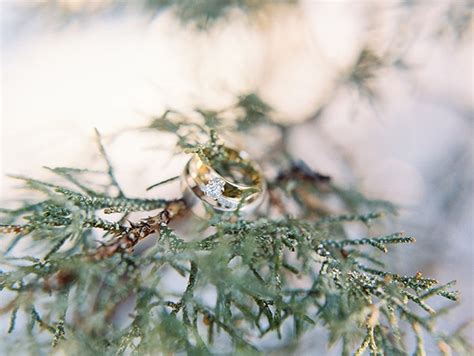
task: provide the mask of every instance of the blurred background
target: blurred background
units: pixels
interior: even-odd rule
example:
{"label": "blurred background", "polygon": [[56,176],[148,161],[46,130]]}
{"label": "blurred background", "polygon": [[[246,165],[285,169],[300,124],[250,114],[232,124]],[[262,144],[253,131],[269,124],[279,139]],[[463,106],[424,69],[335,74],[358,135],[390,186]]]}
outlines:
{"label": "blurred background", "polygon": [[[3,205],[24,195],[5,174],[22,174],[40,178],[48,173],[41,166],[90,167],[98,163],[98,154],[93,140],[95,127],[102,131],[120,182],[129,196],[155,196],[154,192],[145,192],[146,186],[180,172],[187,157],[173,156],[173,143],[167,136],[130,129],[148,125],[151,119],[170,108],[190,113],[195,107],[216,110],[230,107],[239,95],[255,93],[273,108],[272,119],[289,127],[287,139],[294,156],[305,160],[312,169],[331,176],[341,185],[356,187],[369,197],[389,200],[401,206],[397,228],[417,236],[417,244],[387,256],[395,270],[401,273],[417,271],[444,282],[457,279],[463,303],[443,321],[448,332],[474,315],[473,258],[474,197],[473,190],[473,2],[460,0],[416,1],[327,1],[265,2],[254,0],[219,1],[215,0],[183,1],[149,0],[128,2],[108,0],[3,1],[1,5],[1,119],[0,192]],[[249,143],[248,150],[258,157],[261,146],[277,132],[259,132],[263,139]],[[178,194],[175,188],[170,188],[169,196]]]}

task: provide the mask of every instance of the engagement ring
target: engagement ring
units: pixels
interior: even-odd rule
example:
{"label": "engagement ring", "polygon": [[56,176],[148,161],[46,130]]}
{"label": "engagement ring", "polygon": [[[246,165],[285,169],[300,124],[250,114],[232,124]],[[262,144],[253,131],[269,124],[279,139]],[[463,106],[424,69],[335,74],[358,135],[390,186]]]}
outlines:
{"label": "engagement ring", "polygon": [[230,212],[238,210],[244,213],[253,212],[261,203],[265,196],[266,184],[260,169],[257,164],[249,159],[247,153],[223,146],[216,153],[209,148],[198,154],[194,154],[185,167],[182,177],[182,186],[184,199],[188,207],[197,215],[203,217],[208,217],[211,210],[223,212]]}

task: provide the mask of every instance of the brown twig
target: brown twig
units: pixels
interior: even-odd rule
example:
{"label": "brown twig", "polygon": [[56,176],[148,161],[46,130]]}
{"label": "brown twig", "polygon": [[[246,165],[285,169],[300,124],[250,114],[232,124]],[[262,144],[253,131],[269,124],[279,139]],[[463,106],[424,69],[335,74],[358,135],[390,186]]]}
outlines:
{"label": "brown twig", "polygon": [[177,200],[169,204],[166,208],[156,215],[143,219],[136,223],[129,222],[131,226],[122,227],[114,233],[114,239],[108,243],[101,246],[88,257],[94,260],[99,260],[110,257],[118,252],[132,251],[136,244],[150,235],[154,233],[158,233],[163,225],[168,225],[172,218],[178,215],[185,209],[185,203],[181,200]]}

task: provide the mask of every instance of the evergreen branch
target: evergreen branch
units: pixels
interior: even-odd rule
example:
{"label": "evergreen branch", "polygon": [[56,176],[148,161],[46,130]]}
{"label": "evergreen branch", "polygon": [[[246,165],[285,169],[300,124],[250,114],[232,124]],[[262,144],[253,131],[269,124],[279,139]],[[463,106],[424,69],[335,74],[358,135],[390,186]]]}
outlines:
{"label": "evergreen branch", "polygon": [[424,300],[429,298],[435,295],[439,295],[443,296],[448,299],[455,301],[457,300],[457,296],[451,292],[449,292],[445,291],[455,285],[456,281],[452,281],[443,285],[437,286],[430,289],[421,295],[419,297],[420,300]]}
{"label": "evergreen branch", "polygon": [[160,182],[154,184],[146,188],[147,192],[148,191],[157,187],[168,183],[176,180],[180,178],[180,176],[176,176],[164,180]]}
{"label": "evergreen branch", "polygon": [[316,226],[327,224],[341,223],[344,222],[359,221],[368,224],[372,221],[383,217],[386,214],[383,212],[371,212],[373,213],[358,215],[352,214],[333,216],[326,217],[321,219],[316,222]]}
{"label": "evergreen branch", "polygon": [[46,169],[64,178],[73,184],[81,190],[87,194],[93,196],[97,195],[97,193],[93,190],[83,184],[76,178],[71,174],[71,170],[67,168],[57,168],[43,167]]}
{"label": "evergreen branch", "polygon": [[[368,252],[358,250],[362,246],[372,246],[386,252],[386,245],[414,242],[414,238],[398,233],[377,237],[350,239],[344,234],[344,222],[358,221],[367,224],[382,216],[380,212],[366,213],[367,207],[382,207],[382,203],[370,201],[327,184],[328,180],[299,163],[269,181],[270,188],[284,190],[292,181],[300,187],[297,195],[289,195],[284,199],[292,199],[291,204],[304,205],[300,215],[291,218],[284,203],[272,200],[269,209],[280,213],[250,220],[243,217],[216,214],[203,223],[204,229],[192,231],[194,239],[183,238],[170,226],[182,222],[176,218],[188,210],[183,200],[147,199],[109,196],[106,192],[96,191],[82,182],[79,172],[60,170],[61,176],[79,188],[80,192],[59,185],[23,178],[29,188],[46,193],[47,199],[18,209],[2,211],[8,222],[0,226],[0,233],[31,238],[30,245],[44,244],[46,253],[42,256],[6,257],[0,260],[0,264],[7,265],[8,271],[0,274],[0,288],[17,296],[0,313],[10,313],[10,330],[14,329],[17,310],[24,309],[31,313],[31,335],[38,333],[33,328],[36,323],[52,334],[51,346],[60,349],[76,344],[89,346],[97,353],[150,353],[158,351],[194,354],[220,352],[214,336],[222,329],[231,341],[233,352],[258,353],[258,340],[271,332],[283,338],[290,320],[296,339],[307,329],[323,325],[330,333],[329,343],[339,341],[348,353],[355,338],[365,334],[355,354],[361,354],[368,348],[372,354],[404,354],[405,345],[398,319],[407,319],[418,339],[417,353],[423,352],[422,328],[437,341],[441,349],[466,347],[461,335],[446,336],[435,331],[435,318],[447,311],[429,307],[429,300],[436,295],[455,300],[452,283],[443,285],[418,273],[413,276],[405,276],[384,270],[383,263]],[[197,125],[195,129],[208,132],[209,142],[196,144],[186,138],[186,149],[203,156],[213,164],[225,159],[215,129]],[[346,202],[346,212],[338,216],[328,215],[323,208],[316,213],[300,197],[313,198],[322,194],[332,194]],[[106,213],[156,210],[160,211],[138,221],[112,221],[96,216],[98,209]],[[120,329],[108,322],[118,313],[120,304],[136,296],[129,328]],[[171,270],[186,279],[184,291],[171,291],[161,282]],[[134,253],[135,246],[152,234],[157,234],[156,244],[144,253]],[[55,300],[42,317],[31,305],[39,305],[44,292]],[[201,112],[205,122],[217,125],[216,113]],[[100,243],[91,243],[92,229],[105,233]],[[429,316],[421,316],[410,308],[409,301],[429,312]],[[216,292],[215,303],[209,304],[203,296],[208,289]],[[378,265],[380,269],[364,266],[362,260]],[[74,316],[66,318],[66,310],[73,310]],[[380,321],[379,313],[385,315],[388,322]],[[306,281],[303,287],[297,282],[300,277]],[[26,220],[25,225],[17,222],[22,218]],[[203,338],[203,330],[207,335],[207,342]]]}
{"label": "evergreen branch", "polygon": [[17,313],[19,309],[19,307],[17,306],[15,306],[12,312],[10,317],[9,326],[7,332],[9,334],[14,330],[15,326]]}
{"label": "evergreen branch", "polygon": [[414,237],[405,237],[403,233],[395,233],[387,236],[373,238],[369,238],[349,240],[335,241],[337,240],[328,240],[322,241],[322,246],[341,248],[351,245],[370,245],[377,248],[386,253],[387,251],[386,244],[412,243],[416,241]]}
{"label": "evergreen branch", "polygon": [[109,158],[103,145],[101,136],[97,128],[95,130],[97,142],[100,152],[104,159],[107,165],[107,172],[111,182],[112,187],[115,187],[118,191],[118,197],[121,198],[125,197],[125,195],[117,181],[114,170]]}
{"label": "evergreen branch", "polygon": [[165,207],[168,204],[173,201],[162,199],[140,199],[120,198],[116,198],[100,196],[94,196],[92,197],[81,194],[62,187],[56,187],[55,191],[63,195],[68,200],[80,207],[90,209],[103,209],[110,208],[109,212],[140,211],[146,211],[158,209]]}

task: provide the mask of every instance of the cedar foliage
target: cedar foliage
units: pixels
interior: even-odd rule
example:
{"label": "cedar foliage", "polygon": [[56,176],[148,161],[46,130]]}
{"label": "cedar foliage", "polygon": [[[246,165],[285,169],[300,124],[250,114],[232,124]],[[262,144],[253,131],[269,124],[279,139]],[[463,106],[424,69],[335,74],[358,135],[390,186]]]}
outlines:
{"label": "cedar foliage", "polygon": [[[15,331],[17,315],[21,312],[27,319],[27,325],[7,339],[11,351],[22,347],[34,354],[61,349],[73,354],[153,354],[157,352],[197,354],[229,353],[254,354],[271,351],[285,353],[297,351],[299,337],[316,327],[328,330],[328,345],[342,343],[343,353],[399,355],[407,354],[407,325],[416,337],[416,354],[423,354],[425,333],[435,339],[442,350],[468,351],[469,347],[459,331],[449,335],[437,330],[436,321],[447,309],[434,310],[429,301],[437,296],[453,301],[458,299],[452,282],[443,284],[418,272],[413,275],[400,275],[387,269],[381,257],[394,244],[412,244],[416,239],[401,232],[372,235],[384,229],[382,221],[397,211],[389,202],[365,199],[361,194],[335,185],[328,176],[315,172],[302,162],[291,158],[283,142],[276,143],[280,150],[265,166],[281,167],[268,177],[268,201],[255,216],[245,217],[238,212],[213,215],[209,220],[192,220],[195,228],[185,236],[179,236],[180,225],[192,219],[181,197],[172,200],[131,198],[121,189],[98,134],[99,149],[107,165],[104,172],[62,167],[50,169],[65,181],[64,186],[17,176],[27,188],[42,194],[43,198],[12,210],[3,209],[2,234],[11,236],[11,242],[1,258],[0,288],[8,301],[0,311],[11,314],[9,332]],[[219,112],[199,111],[200,120],[191,120],[176,112],[169,111],[151,122],[149,129],[164,131],[177,136],[177,150],[201,155],[212,163],[226,158],[217,132],[231,130]],[[233,129],[248,135],[246,121],[254,121],[258,112],[263,119],[270,109],[254,93],[237,100],[240,115]],[[353,240],[346,233],[346,224],[366,225],[367,237]],[[106,176],[109,182],[100,189],[87,184],[85,176]],[[279,338],[270,349],[260,347],[259,340],[271,334]],[[330,214],[334,200],[344,207],[341,215]],[[153,240],[151,248],[134,250],[143,240]],[[147,212],[148,218],[134,219],[130,213]],[[284,128],[265,119],[259,125],[275,125],[284,132]],[[170,274],[177,282],[181,277],[185,282],[169,283]],[[27,245],[22,250],[15,247],[20,241]],[[157,184],[166,184],[176,177]]]}
{"label": "cedar foliage", "polygon": [[[386,231],[386,221],[396,214],[396,207],[387,202],[367,199],[356,191],[338,186],[327,176],[313,170],[289,153],[286,140],[290,127],[271,121],[271,109],[255,93],[238,97],[234,107],[221,111],[198,110],[193,118],[171,110],[152,120],[148,128],[176,136],[177,151],[200,155],[214,165],[226,157],[219,136],[252,135],[253,128],[269,126],[280,131],[280,141],[266,153],[265,164],[269,199],[255,216],[245,217],[238,213],[216,214],[206,221],[199,221],[191,217],[182,199],[146,199],[130,197],[120,186],[99,135],[98,146],[106,164],[104,171],[62,167],[50,168],[65,184],[42,181],[27,177],[16,177],[32,195],[15,209],[1,209],[1,239],[8,239],[8,247],[0,254],[0,314],[9,315],[8,335],[3,338],[3,350],[12,354],[26,352],[34,355],[55,352],[80,355],[165,354],[298,354],[301,336],[318,330],[327,332],[327,345],[342,344],[342,354],[405,355],[425,355],[425,337],[434,339],[441,353],[469,353],[471,348],[462,335],[465,324],[451,334],[438,330],[435,322],[448,312],[458,297],[451,281],[443,284],[416,271],[413,275],[400,275],[384,265],[383,256],[394,245],[415,243],[415,238],[400,232]],[[170,7],[184,23],[194,23],[201,31],[236,8],[250,13],[267,5],[265,1],[192,1],[147,0],[139,2],[151,15]],[[340,79],[340,85],[351,87],[372,104],[378,100],[374,79],[385,68],[409,69],[400,48],[380,54],[368,44],[361,51],[356,63]],[[469,34],[472,5],[467,2],[452,2],[435,36],[453,35],[460,41]],[[355,224],[365,227],[366,237],[351,239],[346,228]],[[443,298],[452,304],[436,310],[429,305],[434,298]],[[190,222],[195,228],[184,236],[180,235],[180,227]],[[111,1],[111,9],[124,8],[124,3]],[[178,177],[171,177],[149,188],[173,182]],[[225,111],[235,111],[234,119],[230,125]],[[317,120],[324,111],[324,105],[309,120]],[[45,2],[47,8],[57,10],[57,2]],[[272,347],[260,342],[273,336]],[[136,212],[146,215],[137,219]],[[338,214],[333,213],[336,202]]]}

